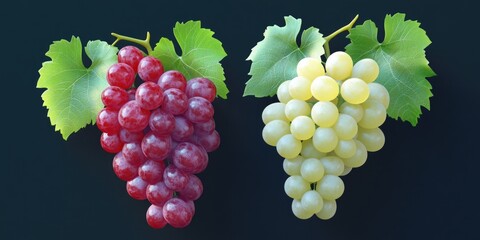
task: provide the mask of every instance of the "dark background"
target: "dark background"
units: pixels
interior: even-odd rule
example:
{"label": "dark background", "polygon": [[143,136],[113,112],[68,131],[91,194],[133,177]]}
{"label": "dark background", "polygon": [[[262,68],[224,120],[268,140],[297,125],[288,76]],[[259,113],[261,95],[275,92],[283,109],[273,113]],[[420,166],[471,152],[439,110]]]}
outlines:
{"label": "dark background", "polygon": [[[2,8],[0,16],[1,45],[2,115],[0,181],[0,239],[279,239],[480,239],[477,235],[480,215],[477,174],[479,167],[478,88],[478,15],[469,1],[424,1],[390,0],[350,1],[235,1],[231,2],[197,1],[190,3],[182,1],[119,1],[107,3],[79,1],[15,1]],[[127,195],[124,183],[115,176],[110,165],[113,155],[103,152],[99,144],[100,132],[92,125],[71,136],[66,143],[51,125],[40,96],[44,90],[35,88],[41,63],[49,59],[44,55],[52,41],[77,35],[84,41],[99,39],[112,43],[111,31],[142,38],[147,30],[152,33],[153,45],[162,35],[172,39],[172,28],[176,21],[202,20],[202,25],[215,31],[215,37],[221,40],[228,55],[222,62],[230,90],[229,99],[215,101],[217,127],[222,137],[222,147],[210,155],[210,166],[201,176],[205,187],[204,195],[196,202],[196,216],[186,229],[167,228],[153,231],[145,222],[146,201],[135,201]],[[350,21],[356,13],[360,14],[359,24],[370,18],[381,27],[386,13],[407,12],[407,18],[419,20],[433,42],[427,49],[427,57],[438,76],[431,78],[434,96],[431,100],[431,112],[424,110],[418,126],[414,129],[410,124],[388,119],[383,128],[387,141],[383,150],[370,155],[367,163],[344,178],[346,191],[338,201],[338,211],[333,219],[324,222],[315,218],[305,221],[295,219],[290,208],[291,200],[284,194],[283,183],[287,176],[282,171],[282,160],[273,148],[266,145],[261,138],[261,111],[273,98],[258,99],[242,96],[250,65],[245,59],[254,45],[262,39],[266,25],[284,25],[283,16],[290,15],[303,19],[303,27],[316,26],[326,35]],[[344,34],[332,41],[331,50],[341,50],[347,42]]]}

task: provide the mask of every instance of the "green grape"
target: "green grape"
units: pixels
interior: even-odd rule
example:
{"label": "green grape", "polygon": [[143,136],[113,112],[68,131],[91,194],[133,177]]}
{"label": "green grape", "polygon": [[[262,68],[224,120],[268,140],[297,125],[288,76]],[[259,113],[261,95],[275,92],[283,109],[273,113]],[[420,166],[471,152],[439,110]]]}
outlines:
{"label": "green grape", "polygon": [[301,171],[301,176],[307,181],[311,183],[319,181],[323,177],[324,173],[324,168],[320,160],[313,158],[309,158],[304,160],[301,166],[300,173]]}
{"label": "green grape", "polygon": [[351,76],[353,67],[353,63],[352,59],[347,53],[340,51],[336,52],[335,52],[329,56],[326,62],[325,69],[326,67],[326,73],[333,78],[337,80],[344,80]]}
{"label": "green grape", "polygon": [[337,199],[343,194],[345,187],[343,182],[340,177],[333,175],[326,175],[317,183],[316,187],[316,191],[321,195],[324,200],[333,200]]}
{"label": "green grape", "polygon": [[354,155],[352,157],[343,159],[344,163],[346,167],[356,168],[361,166],[366,162],[367,158],[368,155],[367,150],[364,144],[357,140],[354,140],[356,144],[356,151]]}
{"label": "green grape", "polygon": [[285,113],[285,103],[276,102],[270,104],[266,107],[265,108],[262,113],[262,119],[265,125],[266,124],[270,122],[270,121],[277,120],[289,121],[286,116]]}
{"label": "green grape", "polygon": [[293,136],[299,140],[305,140],[310,139],[313,135],[315,131],[315,124],[311,118],[306,116],[299,116],[295,118],[294,118],[290,125],[290,130]]}
{"label": "green grape", "polygon": [[277,89],[277,94],[276,94],[278,99],[281,103],[285,103],[285,104],[292,99],[289,92],[289,85],[291,81],[292,80],[287,80],[280,84],[280,85]]}
{"label": "green grape", "polygon": [[371,152],[375,152],[379,150],[384,146],[385,142],[385,137],[381,129],[379,128],[368,129],[360,128],[358,132],[357,139],[363,143],[368,151]]}
{"label": "green grape", "polygon": [[293,175],[293,176],[288,177],[285,182],[284,187],[285,192],[290,198],[297,199],[301,199],[304,193],[310,190],[310,183],[309,183],[302,178],[302,177],[297,175]]}
{"label": "green grape", "polygon": [[379,74],[379,67],[376,61],[372,59],[368,58],[366,58],[357,62],[353,67],[352,73],[352,77],[361,79],[368,83],[375,81]]}
{"label": "green grape", "polygon": [[342,174],[339,175],[341,176],[345,176],[349,174],[352,170],[352,168],[350,167],[345,167],[345,168]]}
{"label": "green grape", "polygon": [[319,193],[318,192],[314,190],[310,190],[303,194],[302,198],[301,199],[301,204],[305,210],[306,211],[313,214],[319,212],[323,207],[323,200]]}
{"label": "green grape", "polygon": [[299,76],[292,79],[289,84],[289,92],[290,96],[294,99],[303,100],[305,101],[311,98],[312,96],[310,89],[311,84],[311,80],[308,79],[304,77]]}
{"label": "green grape", "polygon": [[362,105],[364,109],[364,115],[362,119],[358,123],[359,126],[363,128],[370,129],[377,128],[383,124],[385,122],[386,118],[386,110],[383,104],[378,101],[373,99],[369,99],[364,103]]}
{"label": "green grape", "polygon": [[347,102],[353,104],[360,104],[367,100],[369,96],[369,90],[368,86],[366,82],[358,78],[349,78],[342,83],[340,91],[341,93],[342,98]]}
{"label": "green grape", "polygon": [[334,151],[336,155],[342,158],[349,158],[353,156],[355,154],[356,150],[356,144],[354,140],[352,139],[348,139],[350,140],[339,140],[337,145]]}
{"label": "green grape", "polygon": [[280,120],[273,120],[264,126],[262,133],[262,136],[264,140],[268,145],[272,146],[276,146],[280,138],[290,133],[290,126],[287,122]]}
{"label": "green grape", "polygon": [[361,120],[364,114],[364,111],[362,105],[352,104],[347,102],[343,102],[345,103],[342,103],[339,110],[340,112],[341,113],[349,115],[352,117],[358,122]]}
{"label": "green grape", "polygon": [[337,209],[337,205],[335,200],[330,201],[328,200],[324,200],[322,210],[318,212],[315,214],[318,218],[323,220],[327,220],[331,218],[335,215]]}
{"label": "green grape", "polygon": [[285,107],[285,114],[287,118],[291,121],[295,118],[299,116],[309,116],[310,114],[311,109],[310,105],[306,102],[302,100],[295,99],[291,99],[293,100],[288,101]]}
{"label": "green grape", "polygon": [[338,96],[339,92],[339,86],[337,82],[332,78],[328,76],[321,76],[314,79],[311,84],[311,94],[313,97],[319,101],[330,101],[334,99]]}
{"label": "green grape", "polygon": [[337,121],[333,127],[339,139],[344,140],[354,139],[353,138],[357,134],[358,128],[357,123],[354,118],[349,115],[345,114],[339,114],[338,120]]}
{"label": "green grape", "polygon": [[339,157],[332,155],[321,158],[320,161],[324,168],[324,174],[327,175],[334,175],[338,176],[343,173],[345,167],[343,161]]}
{"label": "green grape", "polygon": [[284,158],[290,158],[288,159],[294,158],[300,154],[302,145],[300,141],[295,138],[292,134],[287,134],[280,138],[277,143],[276,147],[278,154]]}
{"label": "green grape", "polygon": [[312,217],[314,213],[312,213],[306,210],[302,204],[300,200],[294,199],[293,198],[292,205],[292,211],[295,216],[300,219],[304,220],[308,219]]}
{"label": "green grape", "polygon": [[328,153],[334,150],[338,142],[338,138],[335,132],[332,128],[326,128],[318,127],[315,132],[313,138],[312,137],[314,147],[320,152]]}
{"label": "green grape", "polygon": [[314,79],[319,76],[325,75],[325,71],[320,58],[306,57],[299,61],[296,68],[297,71],[297,75],[300,76],[304,77],[312,81]]}
{"label": "green grape", "polygon": [[300,170],[303,162],[304,161],[304,157],[302,156],[298,156],[292,159],[287,159],[285,158],[283,162],[283,168],[286,174],[287,174],[290,176],[295,175],[299,175],[301,174]]}
{"label": "green grape", "polygon": [[302,141],[302,146],[301,155],[305,158],[315,158],[319,159],[327,155],[325,154],[327,153],[320,152],[317,150],[313,144],[313,140],[311,139],[306,140]]}
{"label": "green grape", "polygon": [[337,121],[339,114],[338,110],[335,104],[331,102],[325,101],[321,101],[316,103],[315,103],[311,109],[311,116],[313,120],[318,126],[323,127],[332,127],[335,123]]}
{"label": "green grape", "polygon": [[384,86],[379,83],[369,83],[368,85],[370,93],[369,99],[373,99],[378,101],[383,104],[386,109],[388,108],[390,100],[390,97],[388,91]]}

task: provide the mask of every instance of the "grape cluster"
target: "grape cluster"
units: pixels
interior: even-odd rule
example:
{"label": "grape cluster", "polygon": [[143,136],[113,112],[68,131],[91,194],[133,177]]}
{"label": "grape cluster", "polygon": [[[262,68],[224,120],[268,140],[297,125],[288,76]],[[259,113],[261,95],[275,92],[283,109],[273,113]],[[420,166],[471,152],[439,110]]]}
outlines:
{"label": "grape cluster", "polygon": [[374,82],[379,74],[379,65],[373,59],[362,59],[354,64],[350,56],[344,52],[335,52],[325,61],[325,69],[320,58],[303,58],[297,65],[297,77],[282,83],[277,90],[278,102],[267,105],[262,114],[262,119],[265,124],[262,134],[264,140],[268,145],[275,146],[278,153],[284,158],[283,165],[284,171],[289,175],[284,184],[285,193],[293,199],[291,207],[294,215],[301,219],[308,219],[315,214],[318,218],[326,220],[334,216],[337,208],[336,201],[343,194],[345,186],[340,176],[346,175],[353,169],[361,166],[367,161],[367,152],[374,152],[380,150],[386,141],[380,127],[386,119],[386,111],[390,100],[388,92],[384,86]]}
{"label": "grape cluster", "polygon": [[[106,106],[97,114],[96,125],[102,132],[100,139],[101,146],[107,152],[116,154],[113,159],[113,170],[120,179],[126,181],[126,190],[131,197],[138,200],[148,200],[151,204],[146,213],[147,223],[153,228],[162,228],[168,224],[176,228],[186,227],[191,221],[195,211],[194,201],[200,197],[203,191],[202,181],[195,175],[205,170],[208,163],[208,153],[219,147],[220,137],[215,128],[213,101],[216,96],[216,86],[207,78],[194,78],[187,81],[181,72],[174,70],[165,71],[161,62],[153,56],[145,56],[137,47],[125,46],[118,53],[118,61],[108,69],[107,78],[109,85],[101,94],[102,103]],[[137,75],[141,80],[138,88],[133,88]]]}

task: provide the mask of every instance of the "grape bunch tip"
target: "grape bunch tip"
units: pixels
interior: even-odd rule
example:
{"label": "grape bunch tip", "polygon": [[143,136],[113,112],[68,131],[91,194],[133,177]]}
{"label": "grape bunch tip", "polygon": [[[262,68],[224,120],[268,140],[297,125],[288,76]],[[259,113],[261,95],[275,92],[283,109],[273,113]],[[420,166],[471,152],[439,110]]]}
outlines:
{"label": "grape bunch tip", "polygon": [[390,101],[388,92],[384,86],[373,81],[379,76],[379,65],[372,59],[366,58],[354,63],[347,53],[340,51],[332,54],[327,58],[324,66],[320,58],[308,57],[301,59],[296,66],[297,76],[280,84],[276,94],[279,101],[269,105],[262,111],[262,120],[265,125],[262,132],[262,137],[267,144],[275,147],[279,155],[284,158],[283,168],[288,177],[284,184],[285,193],[293,199],[291,207],[293,214],[300,219],[309,219],[314,215],[326,221],[335,215],[337,208],[336,200],[341,197],[345,189],[345,185],[340,177],[346,175],[354,168],[358,168],[366,162],[368,153],[380,150],[385,142],[385,136],[379,127],[386,121],[386,111]]}
{"label": "grape bunch tip", "polygon": [[[194,201],[202,196],[203,188],[202,181],[196,175],[206,169],[209,160],[208,153],[217,149],[220,144],[220,136],[215,129],[213,102],[216,96],[216,87],[210,79],[199,77],[187,80],[181,72],[174,70],[165,71],[161,61],[151,56],[144,56],[143,52],[133,46],[124,46],[117,54],[118,62],[109,67],[106,78],[109,85],[101,94],[101,99],[105,107],[97,114],[96,125],[102,133],[100,139],[101,147],[107,152],[115,154],[112,165],[114,172],[118,178],[126,182],[126,191],[133,198],[139,200],[148,200],[151,204],[146,213],[146,222],[153,228],[159,229],[169,225],[175,228],[183,228],[189,225],[195,213]],[[137,76],[143,81],[138,87],[134,87]]]}

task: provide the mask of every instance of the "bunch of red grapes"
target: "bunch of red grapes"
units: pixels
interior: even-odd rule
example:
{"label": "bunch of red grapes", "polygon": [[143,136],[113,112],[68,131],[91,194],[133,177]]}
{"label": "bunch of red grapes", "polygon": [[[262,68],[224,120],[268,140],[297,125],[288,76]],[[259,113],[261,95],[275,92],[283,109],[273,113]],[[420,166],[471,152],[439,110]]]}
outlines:
{"label": "bunch of red grapes", "polygon": [[[203,191],[202,181],[195,175],[205,170],[208,163],[208,152],[216,150],[220,143],[220,137],[215,128],[213,101],[216,96],[216,87],[208,78],[194,78],[187,81],[182,73],[175,70],[165,71],[161,62],[153,56],[145,56],[137,47],[125,46],[118,53],[118,61],[108,69],[107,78],[109,85],[101,94],[102,103],[106,106],[98,114],[96,121],[97,127],[103,132],[100,139],[101,146],[105,151],[116,154],[113,160],[113,170],[120,179],[126,181],[126,190],[131,197],[138,200],[148,200],[151,204],[146,213],[147,223],[153,228],[162,228],[168,224],[176,228],[186,227],[192,220],[195,210],[194,201],[200,197]],[[142,81],[138,88],[133,87],[137,75]]]}

